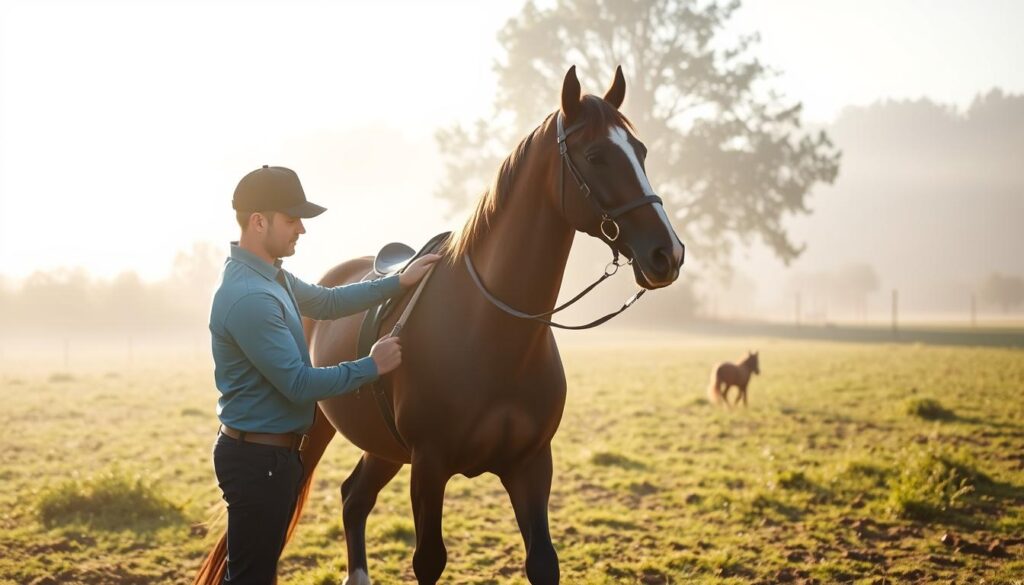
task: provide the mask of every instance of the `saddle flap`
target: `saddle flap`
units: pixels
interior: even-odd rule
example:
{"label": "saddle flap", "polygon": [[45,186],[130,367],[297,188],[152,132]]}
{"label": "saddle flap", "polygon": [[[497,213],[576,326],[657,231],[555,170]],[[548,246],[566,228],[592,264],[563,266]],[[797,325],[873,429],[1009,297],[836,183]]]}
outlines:
{"label": "saddle flap", "polygon": [[373,267],[374,272],[380,275],[389,275],[399,271],[416,255],[416,251],[408,245],[398,242],[393,242],[383,246],[374,258]]}
{"label": "saddle flap", "polygon": [[[364,276],[363,280],[375,280],[399,271],[416,258],[436,250],[444,241],[450,237],[451,232],[443,232],[433,237],[417,252],[407,245],[400,243],[389,243],[383,247],[374,259],[373,271]],[[396,303],[408,293],[388,299],[381,304],[371,308],[365,314],[357,340],[357,347],[358,357],[364,357],[368,355],[373,343],[379,338],[381,322],[393,311]]]}

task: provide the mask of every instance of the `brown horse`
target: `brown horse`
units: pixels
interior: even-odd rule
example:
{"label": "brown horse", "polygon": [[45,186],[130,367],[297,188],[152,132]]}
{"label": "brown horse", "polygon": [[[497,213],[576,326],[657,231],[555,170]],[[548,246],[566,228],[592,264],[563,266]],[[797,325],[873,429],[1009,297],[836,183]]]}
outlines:
{"label": "brown horse", "polygon": [[744,360],[738,365],[727,362],[719,364],[712,369],[711,380],[708,388],[710,399],[717,404],[723,402],[729,407],[728,394],[731,387],[736,386],[738,391],[734,405],[738,405],[742,398],[743,406],[747,406],[747,388],[752,374],[760,374],[758,352],[749,352]]}
{"label": "brown horse", "polygon": [[[678,277],[684,250],[642,168],[646,150],[619,109],[626,91],[621,68],[604,98],[582,96],[574,66],[567,72],[561,92],[561,108],[528,135],[504,161],[494,181],[459,235],[450,240],[402,333],[403,364],[378,382],[393,401],[399,441],[392,435],[372,395],[365,391],[321,401],[310,447],[302,456],[310,472],[337,430],[365,452],[341,487],[349,585],[369,583],[365,535],[366,521],[378,494],[404,464],[412,464],[411,495],[416,537],[413,567],[418,583],[436,584],[448,558],[441,534],[442,507],[446,483],[455,473],[471,477],[487,472],[498,475],[508,493],[526,548],[526,572],[531,584],[559,582],[558,559],[549,534],[547,511],[552,476],[551,441],[560,423],[566,394],[565,374],[551,329],[545,322],[516,317],[497,305],[504,302],[522,312],[543,314],[553,309],[576,230],[604,240],[616,253],[630,258],[636,282],[644,289],[664,288]],[[328,365],[355,358],[360,315],[332,321],[306,323],[313,365]],[[320,284],[330,287],[360,280],[370,269],[369,258],[348,261],[329,271]],[[196,582],[213,583],[223,556],[223,547],[213,552]],[[291,524],[293,530],[309,487],[308,478]],[[402,309],[398,306],[381,330],[389,330]]]}

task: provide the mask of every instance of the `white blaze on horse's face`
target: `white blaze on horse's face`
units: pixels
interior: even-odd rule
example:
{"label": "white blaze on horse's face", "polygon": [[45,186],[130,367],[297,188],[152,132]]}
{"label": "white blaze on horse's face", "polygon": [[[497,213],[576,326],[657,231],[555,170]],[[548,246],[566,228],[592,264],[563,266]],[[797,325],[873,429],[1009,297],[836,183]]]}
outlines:
{"label": "white blaze on horse's face", "polygon": [[[630,162],[633,168],[644,195],[651,194],[655,194],[639,161],[634,147],[629,141],[629,135],[623,126],[612,126],[609,130],[609,140],[621,148]],[[652,206],[668,231],[674,234],[674,231],[662,205],[655,202]]]}

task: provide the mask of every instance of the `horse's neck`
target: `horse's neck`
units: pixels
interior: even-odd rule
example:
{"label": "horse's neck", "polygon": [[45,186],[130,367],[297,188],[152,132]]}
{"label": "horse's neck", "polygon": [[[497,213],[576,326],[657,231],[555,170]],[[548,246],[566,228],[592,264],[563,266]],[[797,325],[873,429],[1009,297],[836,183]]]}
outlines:
{"label": "horse's neck", "polygon": [[555,305],[575,232],[554,207],[558,158],[557,152],[550,148],[541,148],[529,153],[514,181],[512,190],[492,221],[490,228],[476,244],[471,252],[474,262],[483,281],[492,294],[513,307],[527,313],[540,313],[552,309]]}
{"label": "horse's neck", "polygon": [[740,361],[739,367],[746,377],[748,378],[751,376],[753,369],[749,358]]}

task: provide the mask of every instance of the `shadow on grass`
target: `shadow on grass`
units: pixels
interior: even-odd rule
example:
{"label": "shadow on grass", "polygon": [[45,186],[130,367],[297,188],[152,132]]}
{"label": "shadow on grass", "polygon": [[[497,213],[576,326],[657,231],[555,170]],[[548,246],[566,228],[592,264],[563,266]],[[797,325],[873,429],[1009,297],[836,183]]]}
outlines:
{"label": "shadow on grass", "polygon": [[647,468],[646,464],[619,453],[609,451],[595,452],[590,459],[591,463],[601,466],[617,467],[629,470],[643,470]]}
{"label": "shadow on grass", "polygon": [[759,493],[750,501],[750,514],[747,514],[752,518],[763,518],[766,513],[771,513],[788,521],[793,522],[797,521],[804,517],[805,511],[798,507],[786,503],[778,499],[763,493]]}
{"label": "shadow on grass", "polygon": [[914,398],[906,401],[904,405],[905,414],[926,420],[935,421],[951,421],[957,418],[954,412],[942,406],[939,401],[931,398]]}
{"label": "shadow on grass", "polygon": [[1024,425],[1015,423],[981,418],[973,416],[962,416],[956,415],[954,421],[959,422],[998,429],[1011,430],[1017,434],[1024,435]]}

